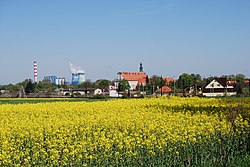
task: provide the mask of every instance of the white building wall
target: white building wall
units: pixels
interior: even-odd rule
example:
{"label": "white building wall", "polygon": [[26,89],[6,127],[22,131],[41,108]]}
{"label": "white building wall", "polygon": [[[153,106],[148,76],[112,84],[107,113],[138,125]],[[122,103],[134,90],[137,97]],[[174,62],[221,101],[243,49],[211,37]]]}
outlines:
{"label": "white building wall", "polygon": [[85,91],[75,91],[72,93],[80,93],[80,95],[85,95]]}
{"label": "white building wall", "polygon": [[224,96],[224,93],[216,93],[213,92],[209,93],[203,93],[204,96],[209,97],[217,97]]}
{"label": "white building wall", "polygon": [[60,79],[56,78],[56,83],[54,84],[58,85],[59,84],[59,80]]}
{"label": "white building wall", "polygon": [[228,92],[228,94],[227,92],[228,96],[236,96],[237,94],[237,92]]}
{"label": "white building wall", "polygon": [[130,86],[130,90],[135,90],[137,86],[138,82],[139,81],[128,81],[128,82]]}
{"label": "white building wall", "polygon": [[110,90],[109,92],[109,96],[112,97],[118,97],[118,92],[115,90]]}
{"label": "white building wall", "polygon": [[[210,92],[212,93],[203,93],[204,96],[209,97],[218,97],[225,96],[225,93],[223,92],[217,92],[219,93],[215,92]],[[234,96],[238,93],[235,92],[227,92],[227,96]]]}
{"label": "white building wall", "polygon": [[[214,97],[225,96],[225,93],[226,92],[213,92],[214,89],[218,89],[219,88],[224,89],[224,88],[219,82],[214,79],[214,80],[209,83],[209,84],[204,88],[209,89],[212,91],[208,93],[203,93],[204,96],[209,97]],[[232,96],[236,95],[236,92],[227,92],[227,95],[226,96]],[[231,88],[235,88],[232,86],[228,86],[228,84],[226,88],[230,89]]]}
{"label": "white building wall", "polygon": [[102,90],[101,89],[97,89],[94,91],[94,95],[98,95],[102,94]]}

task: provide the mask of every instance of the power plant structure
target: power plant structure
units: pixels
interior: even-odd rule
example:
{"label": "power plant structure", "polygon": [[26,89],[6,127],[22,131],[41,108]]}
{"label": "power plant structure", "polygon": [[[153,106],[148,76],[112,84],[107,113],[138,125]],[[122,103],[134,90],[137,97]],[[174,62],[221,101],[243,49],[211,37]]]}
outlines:
{"label": "power plant structure", "polygon": [[78,73],[76,74],[72,73],[72,85],[77,85],[82,83],[86,81],[85,77],[85,73]]}
{"label": "power plant structure", "polygon": [[[85,77],[85,73],[84,69],[80,66],[69,63],[71,72],[72,74],[72,80],[71,84],[74,85],[78,85],[86,81]],[[43,81],[47,81],[54,84],[58,85],[62,85],[69,84],[66,81],[65,77],[58,77],[54,75],[50,76],[45,76],[43,80]],[[38,81],[38,72],[37,61],[34,61],[33,63],[34,79],[34,83],[37,83]]]}
{"label": "power plant structure", "polygon": [[69,63],[71,72],[72,74],[72,85],[77,85],[82,83],[86,81],[85,74],[85,72],[81,66],[74,65],[71,63]]}
{"label": "power plant structure", "polygon": [[37,67],[37,62],[35,61],[33,62],[34,70],[34,82],[35,84],[38,80]]}
{"label": "power plant structure", "polygon": [[65,77],[59,77],[59,78],[56,76],[45,76],[43,80],[44,81],[45,81],[55,84],[59,86],[61,85],[65,85],[66,84],[66,80]]}

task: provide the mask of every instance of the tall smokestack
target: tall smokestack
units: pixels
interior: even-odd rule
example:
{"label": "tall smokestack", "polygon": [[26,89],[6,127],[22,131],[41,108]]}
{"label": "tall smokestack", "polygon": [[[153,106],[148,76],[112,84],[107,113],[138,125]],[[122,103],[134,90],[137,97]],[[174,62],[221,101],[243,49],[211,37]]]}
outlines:
{"label": "tall smokestack", "polygon": [[34,64],[34,83],[38,82],[37,81],[37,62],[35,60],[33,64]]}

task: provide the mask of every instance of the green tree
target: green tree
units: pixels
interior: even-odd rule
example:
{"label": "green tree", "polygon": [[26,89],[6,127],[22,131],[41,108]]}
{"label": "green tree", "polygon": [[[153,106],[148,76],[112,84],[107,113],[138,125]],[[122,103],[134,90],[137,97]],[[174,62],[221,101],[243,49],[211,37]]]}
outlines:
{"label": "green tree", "polygon": [[164,82],[160,76],[154,75],[151,77],[151,83],[153,83],[156,87],[160,87],[162,84],[162,82]]}
{"label": "green tree", "polygon": [[198,84],[202,83],[202,79],[200,74],[190,74],[184,73],[180,75],[178,81],[177,79],[177,84],[178,88],[182,88],[182,89],[187,87],[193,84],[197,84],[200,83]]}
{"label": "green tree", "polygon": [[236,80],[236,76],[234,75],[228,75],[227,78],[229,80]]}
{"label": "green tree", "polygon": [[182,89],[184,89],[192,84],[193,80],[190,74],[184,73],[180,75],[178,80],[177,83],[178,87]]}
{"label": "green tree", "polygon": [[148,95],[151,94],[152,87],[150,83],[150,81],[148,75],[146,77],[146,83],[145,90]]}
{"label": "green tree", "polygon": [[118,86],[118,90],[119,92],[123,91],[127,91],[130,87],[130,86],[127,80],[121,80],[120,82],[119,80]]}
{"label": "green tree", "polygon": [[86,81],[76,86],[78,88],[86,88],[95,87],[94,83],[90,82],[92,81],[88,79]]}
{"label": "green tree", "polygon": [[162,77],[155,75],[154,74],[151,78],[150,83],[152,90],[152,94],[156,92],[155,91],[159,88],[160,88],[165,85],[165,82],[162,78]]}
{"label": "green tree", "polygon": [[236,78],[237,83],[243,83],[245,79],[246,78],[244,74],[236,74],[235,80]]}
{"label": "green tree", "polygon": [[[204,81],[202,81],[202,78],[200,74],[190,74],[185,73],[181,74],[176,82],[177,90],[180,90],[181,88],[183,95],[185,91],[183,90],[190,86],[194,84],[195,85],[199,85],[197,84],[201,85]],[[196,92],[195,93],[196,95]]]}
{"label": "green tree", "polygon": [[25,88],[25,92],[28,93],[33,93],[35,90],[35,85],[33,84],[31,79],[30,79],[27,84]]}
{"label": "green tree", "polygon": [[39,82],[35,84],[35,92],[44,92],[48,94],[50,94],[54,92],[55,92],[56,88],[57,90],[57,85],[54,84],[47,81],[39,81]]}
{"label": "green tree", "polygon": [[20,89],[21,88],[17,85],[9,84],[7,85],[2,85],[0,89],[3,90],[10,91],[8,92],[14,93],[19,91]]}
{"label": "green tree", "polygon": [[243,88],[242,91],[242,95],[245,96],[249,96],[249,89],[247,88]]}
{"label": "green tree", "polygon": [[191,79],[192,81],[191,82],[195,83],[193,84],[202,83],[202,78],[200,74],[191,74]]}
{"label": "green tree", "polygon": [[88,88],[94,88],[95,87],[94,83],[90,82],[92,81],[88,79],[86,81],[78,85],[77,84],[77,88],[84,88],[85,92],[85,96],[88,96]]}
{"label": "green tree", "polygon": [[99,89],[106,90],[104,89],[108,90],[109,89],[109,85],[111,85],[111,81],[109,80],[103,79],[101,80],[97,80],[94,84],[96,88],[101,88]]}

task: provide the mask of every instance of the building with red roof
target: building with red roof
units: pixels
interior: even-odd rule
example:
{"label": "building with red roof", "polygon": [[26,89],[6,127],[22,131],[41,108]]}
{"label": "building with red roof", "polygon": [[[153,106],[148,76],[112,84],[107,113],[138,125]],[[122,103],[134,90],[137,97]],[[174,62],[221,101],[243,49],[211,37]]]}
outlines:
{"label": "building with red roof", "polygon": [[163,86],[163,87],[157,90],[157,94],[158,93],[168,94],[173,92],[173,90],[167,86]]}
{"label": "building with red roof", "polygon": [[118,80],[127,80],[130,86],[131,91],[132,90],[135,90],[137,86],[145,86],[146,84],[146,78],[147,76],[145,72],[119,72],[118,75]]}
{"label": "building with red roof", "polygon": [[233,85],[237,83],[237,81],[235,80],[228,80],[227,83],[229,85]]}
{"label": "building with red roof", "polygon": [[229,85],[228,86],[227,79],[225,77],[221,77],[219,78],[215,78],[208,84],[206,86],[203,90],[203,92],[202,90],[204,96],[210,97],[225,96],[234,96],[236,95],[236,91],[234,87],[235,86]]}
{"label": "building with red roof", "polygon": [[245,85],[246,84],[249,84],[249,80],[244,80]]}
{"label": "building with red roof", "polygon": [[130,90],[136,90],[136,87],[139,86],[146,86],[146,80],[147,74],[144,72],[143,71],[142,63],[140,63],[139,72],[119,72],[118,75],[117,79],[118,81],[123,80],[127,80],[130,86]]}
{"label": "building with red roof", "polygon": [[175,79],[173,78],[163,78],[163,79],[167,85],[170,85],[171,81],[173,84],[175,81]]}

